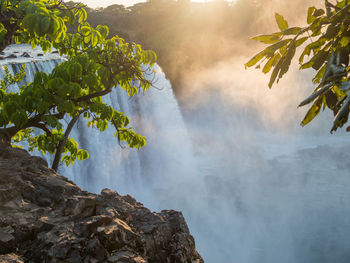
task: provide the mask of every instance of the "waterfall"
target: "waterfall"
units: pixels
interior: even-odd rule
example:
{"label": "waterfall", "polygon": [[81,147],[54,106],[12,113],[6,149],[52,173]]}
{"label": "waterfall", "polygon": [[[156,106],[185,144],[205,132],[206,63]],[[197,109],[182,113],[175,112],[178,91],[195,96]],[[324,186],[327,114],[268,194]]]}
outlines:
{"label": "waterfall", "polygon": [[82,162],[78,162],[67,168],[62,165],[59,169],[60,173],[65,175],[87,190],[97,192],[104,188],[115,189],[124,194],[130,193],[150,206],[155,206],[151,199],[156,191],[165,190],[172,182],[190,179],[196,173],[195,162],[192,152],[190,140],[176,100],[169,82],[165,78],[159,67],[155,66],[157,72],[155,84],[159,89],[152,88],[144,93],[129,98],[124,90],[116,88],[103,99],[117,109],[131,118],[131,126],[148,139],[146,146],[139,150],[121,147],[114,136],[115,130],[112,126],[101,134],[97,129],[88,128],[86,120],[80,119],[72,132],[72,137],[78,141],[81,147],[88,150],[91,158]]}
{"label": "waterfall", "polygon": [[[103,98],[105,102],[111,105],[117,110],[123,112],[130,118],[133,129],[147,138],[147,145],[140,150],[131,149],[120,144],[114,135],[115,131],[114,127],[110,127],[102,133],[98,129],[88,128],[87,121],[81,117],[71,132],[71,136],[78,142],[80,147],[89,151],[90,159],[83,161],[77,161],[68,168],[62,162],[59,167],[58,172],[67,177],[86,190],[98,193],[104,188],[109,188],[117,191],[122,194],[131,194],[151,208],[159,210],[167,207],[161,204],[163,200],[168,198],[163,194],[169,191],[169,187],[176,183],[185,185],[187,181],[194,179],[197,172],[190,139],[169,81],[165,77],[159,66],[155,65],[153,69],[157,72],[153,81],[154,87],[133,97],[129,97],[125,91],[117,87],[109,94]],[[33,81],[35,72],[42,71],[49,74],[62,59],[48,54],[44,56],[40,56],[39,60],[21,57],[3,61],[2,64],[8,66],[10,73],[15,74],[19,72],[23,63],[26,63],[26,76],[21,82],[9,88],[17,91],[21,85]],[[30,53],[30,47],[22,45],[20,49]],[[52,163],[53,156],[42,156]],[[9,53],[19,49],[15,46],[11,46]],[[0,69],[0,78],[4,77],[4,71]],[[37,48],[33,53],[41,53]]]}

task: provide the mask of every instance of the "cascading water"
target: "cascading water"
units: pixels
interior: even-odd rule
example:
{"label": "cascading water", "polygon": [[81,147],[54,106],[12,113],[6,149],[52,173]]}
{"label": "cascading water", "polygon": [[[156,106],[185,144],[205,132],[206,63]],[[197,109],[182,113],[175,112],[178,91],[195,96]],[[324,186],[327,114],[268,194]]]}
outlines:
{"label": "cascading water", "polygon": [[172,182],[186,180],[195,174],[195,160],[191,152],[191,143],[170,84],[156,65],[157,75],[154,85],[162,90],[152,89],[141,95],[130,98],[123,89],[115,89],[105,98],[105,102],[110,104],[130,117],[132,127],[147,138],[147,147],[138,150],[121,147],[114,136],[115,130],[111,127],[101,134],[98,130],[89,128],[85,120],[81,119],[72,132],[72,137],[76,138],[82,148],[87,149],[90,154],[89,160],[75,164],[68,168],[61,166],[59,171],[68,177],[73,179],[77,184],[90,191],[97,192],[106,187],[117,190],[124,194],[130,193],[153,208],[160,209],[159,205],[153,202],[155,192],[170,186]]}
{"label": "cascading water", "polygon": [[[187,126],[191,136],[190,140],[170,85],[161,71],[157,76],[158,81],[155,85],[162,90],[154,89],[131,99],[121,89],[116,89],[105,100],[129,116],[136,131],[147,137],[147,145],[139,151],[120,147],[113,135],[115,130],[109,129],[102,133],[88,127],[83,119],[78,122],[72,134],[82,147],[90,151],[90,160],[78,162],[68,168],[61,166],[59,171],[87,190],[97,192],[106,186],[123,194],[129,193],[153,209],[175,208],[183,211],[200,253],[208,263],[226,262],[231,263],[348,263],[350,258],[350,208],[348,204],[350,197],[350,158],[348,138],[341,135],[332,137],[314,135],[317,130],[327,131],[325,126],[295,132],[295,127],[288,127],[289,132],[268,126],[262,116],[267,107],[258,104],[259,100],[242,103],[254,85],[265,85],[252,77],[246,77],[243,83],[239,83],[237,75],[232,83],[226,76],[216,76],[212,71],[206,74],[214,83],[199,83],[201,94],[209,94],[207,100],[198,94],[199,101],[192,100],[193,108],[183,109]],[[59,60],[27,62],[26,82],[31,81],[36,70],[50,72]],[[202,88],[208,86],[228,86],[234,93],[233,99],[223,92],[216,90],[210,94]],[[18,63],[29,61],[6,60],[1,63],[7,64],[14,73],[20,69]],[[301,118],[293,108],[284,115],[294,123]],[[275,96],[269,93],[257,95],[259,99]],[[273,112],[282,111],[273,100],[274,107]],[[288,95],[290,105],[297,105],[298,100],[294,101]],[[195,150],[195,157],[192,152],[192,143]],[[253,83],[246,83],[251,78]],[[241,92],[244,99],[239,99]]]}

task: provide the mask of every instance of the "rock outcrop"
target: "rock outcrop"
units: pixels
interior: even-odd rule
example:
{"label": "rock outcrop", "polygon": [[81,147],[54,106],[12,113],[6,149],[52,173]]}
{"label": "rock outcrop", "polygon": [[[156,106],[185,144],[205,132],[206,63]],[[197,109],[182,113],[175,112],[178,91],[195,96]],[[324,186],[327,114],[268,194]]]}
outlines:
{"label": "rock outcrop", "polygon": [[46,262],[95,263],[99,262],[132,263],[175,263],[179,262],[194,263],[199,263],[203,262],[195,247],[194,239],[190,234],[183,216],[180,212],[169,210],[158,213],[152,212],[137,201],[130,195],[120,196],[117,192],[105,189],[98,195],[84,191],[66,178],[57,174],[48,167],[46,161],[38,157],[31,156],[24,150],[12,148],[0,142],[0,262]]}

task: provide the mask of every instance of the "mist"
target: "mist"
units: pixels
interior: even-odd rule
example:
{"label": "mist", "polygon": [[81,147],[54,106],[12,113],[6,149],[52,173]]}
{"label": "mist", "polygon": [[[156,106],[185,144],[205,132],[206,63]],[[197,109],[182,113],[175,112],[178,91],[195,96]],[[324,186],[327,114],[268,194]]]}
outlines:
{"label": "mist", "polygon": [[180,192],[175,196],[192,196],[185,214],[189,217],[190,229],[194,232],[200,252],[208,262],[309,262],[347,262],[350,226],[348,222],[348,210],[344,202],[350,197],[348,192],[350,167],[347,163],[348,155],[346,149],[349,145],[347,136],[340,132],[334,135],[328,134],[333,116],[330,112],[325,112],[306,127],[302,128],[299,124],[307,109],[297,109],[297,105],[312,89],[311,72],[300,73],[295,65],[285,79],[271,90],[267,89],[268,77],[255,70],[243,70],[244,57],[236,57],[204,72],[200,72],[191,76],[192,90],[183,104],[183,114],[192,139],[201,174],[201,184],[204,189],[198,189],[197,194]]}
{"label": "mist", "polygon": [[[196,180],[185,187],[168,188],[163,207],[174,207],[183,211],[196,240],[199,251],[207,262],[254,263],[284,263],[349,262],[350,237],[349,208],[346,203],[349,198],[350,175],[348,135],[342,131],[329,135],[333,116],[331,112],[324,111],[311,123],[304,128],[299,125],[308,108],[297,108],[298,104],[314,89],[312,78],[314,71],[299,71],[297,62],[293,64],[288,74],[270,90],[267,86],[269,76],[256,69],[244,70],[244,64],[255,54],[262,49],[263,45],[247,42],[247,37],[277,31],[274,19],[274,12],[282,13],[292,26],[305,25],[306,7],[312,5],[321,6],[321,1],[254,1],[259,8],[255,21],[247,26],[245,34],[229,38],[221,37],[220,47],[226,55],[210,67],[189,69],[182,81],[178,96],[185,122],[191,138],[195,157],[197,158],[199,175]],[[247,2],[241,1],[236,5],[243,5]]]}

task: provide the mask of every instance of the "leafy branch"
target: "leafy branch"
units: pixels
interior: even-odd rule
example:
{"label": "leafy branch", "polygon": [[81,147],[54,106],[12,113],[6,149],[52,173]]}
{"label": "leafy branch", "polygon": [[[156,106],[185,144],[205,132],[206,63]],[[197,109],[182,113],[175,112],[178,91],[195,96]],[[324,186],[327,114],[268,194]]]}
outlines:
{"label": "leafy branch", "polygon": [[[328,108],[332,110],[335,116],[331,130],[332,132],[343,126],[348,120],[350,100],[348,95],[350,88],[349,72],[350,36],[350,4],[344,0],[333,4],[325,0],[325,9],[318,9],[314,7],[309,7],[307,15],[307,26],[303,27],[289,27],[288,22],[279,14],[275,14],[276,22],[280,31],[272,34],[259,36],[251,38],[269,45],[245,64],[246,67],[251,67],[260,62],[257,67],[259,68],[261,63],[267,60],[262,70],[265,74],[272,70],[269,83],[270,88],[281,79],[288,70],[298,48],[303,46],[303,50],[299,58],[300,69],[312,68],[317,72],[313,79],[313,83],[317,85],[313,93],[302,101],[298,106],[304,106],[311,103],[312,104],[300,125],[304,126],[314,119],[322,109]],[[305,63],[305,57],[310,58]],[[313,42],[312,37],[317,39]],[[306,41],[310,42],[308,45]]]}

